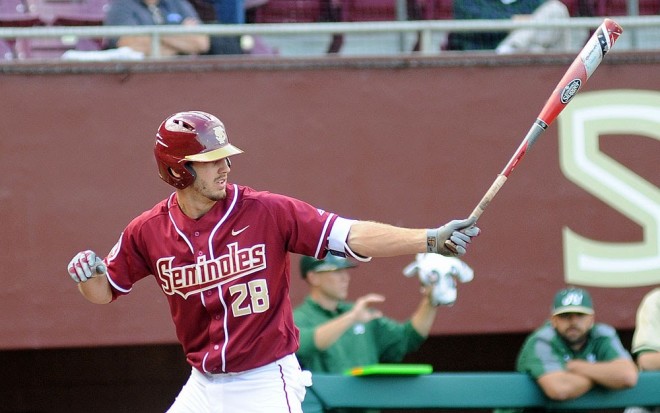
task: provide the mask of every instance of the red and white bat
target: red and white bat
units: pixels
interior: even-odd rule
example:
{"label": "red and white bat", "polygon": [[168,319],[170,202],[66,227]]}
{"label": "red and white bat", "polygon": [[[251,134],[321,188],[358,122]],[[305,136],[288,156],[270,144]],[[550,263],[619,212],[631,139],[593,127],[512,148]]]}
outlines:
{"label": "red and white bat", "polygon": [[[478,219],[492,200],[524,155],[532,146],[539,137],[557,117],[570,101],[585,84],[587,80],[594,72],[602,61],[604,56],[608,53],[622,32],[622,28],[611,19],[605,19],[592,35],[557,85],[517,150],[488,190],[470,216]],[[454,244],[446,240],[447,247],[452,248]]]}

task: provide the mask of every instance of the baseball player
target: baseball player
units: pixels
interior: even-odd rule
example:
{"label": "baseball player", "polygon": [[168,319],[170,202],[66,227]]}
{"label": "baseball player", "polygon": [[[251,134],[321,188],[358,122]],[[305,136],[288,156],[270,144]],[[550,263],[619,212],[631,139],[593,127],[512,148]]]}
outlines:
{"label": "baseball player", "polygon": [[[329,253],[367,262],[371,258],[428,252],[460,257],[479,231],[472,220],[454,220],[438,228],[410,229],[380,223],[347,219],[286,196],[256,190],[229,182],[230,157],[243,152],[229,142],[223,123],[215,116],[204,112],[190,111],[173,114],[161,123],[157,133],[154,151],[160,177],[175,188],[175,192],[131,221],[122,232],[117,243],[103,260],[92,250],[78,252],[68,265],[68,272],[84,297],[93,303],[105,304],[131,292],[136,282],[146,277],[154,277],[168,300],[178,339],[192,368],[191,376],[168,411],[172,413],[184,412],[301,413],[301,403],[310,380],[301,370],[295,355],[299,334],[294,324],[289,296],[289,252],[323,258]],[[450,250],[444,243],[450,239],[456,247]]]}

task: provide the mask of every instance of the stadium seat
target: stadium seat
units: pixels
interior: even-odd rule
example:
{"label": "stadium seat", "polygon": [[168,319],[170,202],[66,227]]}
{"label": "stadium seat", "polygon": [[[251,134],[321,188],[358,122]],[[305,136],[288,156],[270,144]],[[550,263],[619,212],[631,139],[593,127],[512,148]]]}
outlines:
{"label": "stadium seat", "polygon": [[41,23],[38,16],[30,12],[28,4],[23,0],[0,0],[0,27],[26,27],[40,25]]}
{"label": "stadium seat", "polygon": [[[0,0],[0,27],[28,27],[41,25],[43,24],[37,15],[30,12],[28,4],[23,0]],[[0,59],[5,60],[24,57],[24,40],[20,39],[2,39],[3,44],[0,50],[1,55]]]}
{"label": "stadium seat", "polygon": [[[39,17],[41,24],[48,26],[101,26],[110,0],[27,0],[30,12]],[[16,49],[20,58],[27,59],[56,59],[68,50],[102,50],[102,39],[78,38],[74,36],[66,36],[61,38],[43,38],[23,39],[17,42]]]}
{"label": "stadium seat", "polygon": [[13,60],[14,58],[14,51],[12,45],[7,41],[3,39],[0,39],[0,61],[6,61]]}
{"label": "stadium seat", "polygon": [[341,5],[342,15],[342,21],[353,22],[378,21],[392,21],[397,20],[396,7],[396,0],[344,0]]}
{"label": "stadium seat", "polygon": [[[595,0],[595,11],[597,16],[623,16],[628,15],[627,0]],[[660,0],[639,0],[638,6],[639,6],[639,15],[655,15],[660,13]]]}
{"label": "stadium seat", "polygon": [[269,0],[268,2],[254,8],[254,23],[301,23],[318,22],[322,20],[321,16],[322,10],[322,0]]}
{"label": "stadium seat", "polygon": [[417,0],[423,20],[448,20],[453,19],[453,0]]}
{"label": "stadium seat", "polygon": [[[394,21],[398,19],[397,12],[397,0],[340,0],[342,11],[342,20],[354,22],[375,21]],[[406,16],[407,20],[415,20],[447,18],[451,18],[452,4],[452,0],[406,0]],[[445,15],[449,11],[449,16]]]}
{"label": "stadium seat", "polygon": [[27,0],[32,13],[38,15],[45,25],[66,26],[98,26],[102,25],[109,4],[109,0]]}

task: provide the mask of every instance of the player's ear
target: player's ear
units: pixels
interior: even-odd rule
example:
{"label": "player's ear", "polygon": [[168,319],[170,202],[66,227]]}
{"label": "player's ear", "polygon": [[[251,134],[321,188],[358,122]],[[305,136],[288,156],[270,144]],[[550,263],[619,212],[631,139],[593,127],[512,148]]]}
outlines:
{"label": "player's ear", "polygon": [[178,179],[181,178],[181,175],[176,172],[171,168],[168,168],[168,173],[173,176],[173,177]]}
{"label": "player's ear", "polygon": [[[192,166],[192,162],[187,162],[184,166],[189,172],[192,176],[194,178],[196,178],[196,173],[193,167]],[[168,168],[168,173],[172,176],[177,179],[179,179],[183,176],[171,168]]]}

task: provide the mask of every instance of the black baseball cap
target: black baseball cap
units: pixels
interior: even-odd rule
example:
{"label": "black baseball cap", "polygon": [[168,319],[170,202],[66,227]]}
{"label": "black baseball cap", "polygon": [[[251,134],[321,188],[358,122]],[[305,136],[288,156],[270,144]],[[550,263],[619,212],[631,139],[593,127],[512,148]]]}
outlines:
{"label": "black baseball cap", "polygon": [[318,260],[310,256],[303,256],[300,261],[300,271],[302,278],[306,278],[308,271],[321,272],[337,271],[341,269],[352,268],[357,266],[356,264],[345,258],[338,257],[328,253],[324,259]]}

